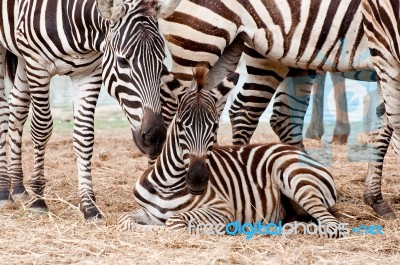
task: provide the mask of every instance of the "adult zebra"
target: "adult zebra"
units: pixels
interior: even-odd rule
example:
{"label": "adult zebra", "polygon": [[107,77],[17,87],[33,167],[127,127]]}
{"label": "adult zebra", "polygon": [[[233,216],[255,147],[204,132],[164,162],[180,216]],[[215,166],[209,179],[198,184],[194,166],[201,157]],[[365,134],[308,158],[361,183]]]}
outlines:
{"label": "adult zebra", "polygon": [[[44,180],[44,156],[46,144],[52,132],[52,120],[49,103],[49,85],[51,77],[57,74],[70,76],[78,92],[78,100],[74,109],[74,148],[77,158],[80,207],[86,219],[103,217],[95,203],[95,198],[91,178],[91,161],[94,139],[93,120],[96,103],[102,82],[102,74],[104,84],[110,95],[118,100],[130,124],[135,142],[141,151],[153,158],[158,155],[165,140],[166,130],[161,113],[159,86],[164,56],[164,43],[159,33],[155,16],[169,15],[181,0],[96,0],[73,0],[33,1],[21,0],[19,1],[1,1],[0,6],[0,62],[4,62],[6,50],[18,56],[18,65],[9,103],[10,111],[9,127],[10,147],[10,161],[7,172],[3,165],[6,160],[5,149],[1,148],[2,164],[0,175],[0,207],[10,198],[10,188],[13,199],[26,195],[21,162],[21,140],[23,125],[27,118],[30,102],[32,101],[32,118],[31,133],[34,145],[34,171],[30,183],[34,198],[31,207],[40,210],[48,210],[43,198]],[[0,74],[2,78],[5,64],[1,64]],[[3,79],[1,78],[0,87],[4,93]],[[4,136],[0,145],[4,146]],[[6,112],[6,105],[1,110]]]}
{"label": "adult zebra", "polygon": [[[215,147],[219,116],[222,111],[229,90],[233,88],[238,79],[238,73],[231,74],[213,90],[203,90],[205,73],[204,68],[196,70],[195,79],[190,89],[181,86],[175,90],[178,101],[178,109],[164,148],[155,165],[146,170],[136,183],[134,194],[136,200],[142,209],[136,212],[122,215],[117,222],[121,228],[128,229],[135,223],[163,225],[175,229],[188,229],[188,225],[226,225],[234,220],[242,223],[259,221],[268,223],[282,221],[290,215],[310,215],[321,225],[325,225],[334,231],[328,236],[337,236],[338,221],[326,210],[335,204],[336,194],[332,176],[326,168],[294,147],[281,144],[273,144],[239,147]],[[165,78],[170,82],[176,84],[177,80]]]}
{"label": "adult zebra", "polygon": [[[225,60],[218,66],[220,70],[215,80],[221,80],[229,71],[234,70],[244,47],[238,44],[238,35],[248,42],[243,53],[247,66],[249,76],[236,104],[238,120],[233,122],[235,136],[243,132],[244,137],[249,139],[257,124],[258,118],[265,109],[277,87],[289,73],[290,67],[331,71],[375,70],[372,66],[370,52],[365,35],[360,0],[342,1],[296,1],[274,0],[267,3],[244,1],[227,1],[221,0],[212,2],[197,0],[188,1],[184,0],[173,14],[160,23],[160,30],[164,35],[172,55],[173,62],[171,72],[182,81],[191,80],[191,67],[199,62],[206,62],[211,67],[221,55]],[[240,143],[240,137],[235,137],[235,143]],[[168,106],[175,107],[168,98]],[[173,107],[169,114],[169,120],[173,115]],[[283,141],[291,140],[296,141],[294,136]],[[381,206],[378,202],[374,210]],[[250,122],[243,127],[246,120]]]}
{"label": "adult zebra", "polygon": [[[212,4],[203,3],[202,0],[188,1],[184,0],[172,15],[160,23],[160,28],[166,40],[172,55],[173,63],[171,72],[184,83],[191,79],[191,67],[198,62],[206,62],[210,67],[226,52],[225,47],[230,47],[236,44],[233,40],[238,34],[248,41],[243,49],[243,53],[248,73],[248,78],[234,101],[229,112],[233,129],[233,138],[234,144],[248,144],[260,117],[269,103],[276,89],[286,76],[299,75],[297,70],[289,67],[312,69],[328,69],[336,71],[349,71],[371,69],[368,59],[370,55],[363,28],[360,0],[347,1],[336,1],[332,3],[316,4],[317,12],[310,14],[306,8],[313,5],[313,1],[305,1],[301,2],[302,12],[298,14],[293,14],[292,21],[286,22],[282,21],[283,14],[292,12],[289,6],[297,1],[276,0],[265,6],[259,2],[259,10],[249,2],[237,3],[227,6],[224,1],[217,1]],[[275,48],[286,50],[282,58],[274,58],[275,54],[261,55],[257,50],[248,34],[255,25],[256,31],[262,30],[272,25],[279,39],[275,41]],[[298,131],[300,122],[289,122],[290,127],[280,125],[286,122],[274,112],[271,124],[283,142],[302,147],[302,135]],[[215,80],[221,80],[233,67],[241,54],[237,52],[220,66],[227,69],[221,72]],[[284,91],[276,95],[276,102],[285,102],[288,93]],[[278,30],[284,26],[291,31],[287,39],[281,36],[286,35]],[[259,19],[256,12],[264,12],[266,16],[261,16],[265,21]],[[234,11],[235,7],[241,12],[242,16],[236,16]],[[343,9],[335,9],[335,3],[340,4]],[[243,32],[234,32],[238,25]],[[258,25],[253,24],[251,18],[257,20]],[[352,74],[354,77],[363,79],[365,77]],[[203,14],[207,14],[207,20],[203,19]],[[305,50],[309,46],[315,49]],[[298,57],[290,60],[294,54]],[[297,44],[292,46],[290,40]],[[296,42],[296,36],[300,41]],[[282,38],[286,41],[281,43]]]}

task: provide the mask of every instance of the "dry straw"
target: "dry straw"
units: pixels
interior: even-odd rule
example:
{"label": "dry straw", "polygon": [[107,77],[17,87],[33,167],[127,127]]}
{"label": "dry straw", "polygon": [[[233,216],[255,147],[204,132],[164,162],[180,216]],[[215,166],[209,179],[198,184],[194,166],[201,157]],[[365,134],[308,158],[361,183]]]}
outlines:
{"label": "dry straw", "polygon": [[[335,178],[340,200],[336,208],[336,215],[340,221],[350,223],[351,226],[381,224],[384,228],[384,235],[379,236],[365,235],[355,235],[337,240],[330,240],[313,236],[292,236],[286,239],[278,236],[256,236],[250,240],[245,240],[245,236],[222,236],[190,235],[184,232],[169,231],[162,228],[136,226],[133,231],[123,232],[116,229],[115,222],[120,213],[133,210],[137,207],[132,198],[132,193],[134,182],[146,168],[147,161],[134,147],[129,132],[123,131],[110,135],[96,133],[95,152],[93,162],[93,178],[98,205],[107,218],[101,223],[85,223],[78,208],[75,160],[70,135],[55,135],[49,144],[46,157],[46,171],[47,186],[45,192],[45,197],[51,212],[42,216],[33,215],[20,203],[10,204],[0,211],[0,264],[7,264],[252,264],[395,264],[400,260],[400,224],[398,220],[386,221],[379,218],[362,202],[363,179],[367,172],[367,162],[350,163],[347,159],[345,146],[332,146],[333,162],[330,168]],[[396,158],[390,150],[385,165],[383,186],[385,197],[400,216],[400,180]],[[23,154],[25,175],[32,171],[32,143],[25,139]],[[266,135],[265,128],[260,128],[254,139],[255,143],[264,139],[271,139],[271,135]],[[306,141],[307,148],[317,148],[319,143],[312,141]],[[229,143],[230,134],[220,140],[224,143]]]}

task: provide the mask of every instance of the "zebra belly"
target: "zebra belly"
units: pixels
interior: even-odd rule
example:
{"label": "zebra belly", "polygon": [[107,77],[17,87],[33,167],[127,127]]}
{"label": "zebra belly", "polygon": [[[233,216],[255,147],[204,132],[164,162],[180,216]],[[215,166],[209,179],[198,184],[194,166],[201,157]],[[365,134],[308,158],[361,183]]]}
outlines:
{"label": "zebra belly", "polygon": [[[280,10],[281,14],[285,14],[289,18],[278,24],[273,14],[277,11],[273,8],[284,8],[287,1],[273,0],[277,6],[273,7],[266,5],[260,12],[263,19],[263,23],[257,25],[257,28],[247,27],[246,33],[251,41],[251,45],[262,55],[271,60],[289,66],[297,68],[329,71],[368,70],[373,69],[370,58],[371,57],[366,36],[363,29],[361,6],[359,1],[339,1],[338,5],[333,11],[330,1],[322,1],[317,10],[310,8],[311,2],[304,1],[296,12],[290,13],[290,10]],[[310,12],[315,12],[315,17],[313,23],[308,23],[311,15]]]}
{"label": "zebra belly", "polygon": [[[241,222],[255,222],[259,221],[268,222],[277,222],[284,219],[285,213],[283,205],[281,201],[282,196],[278,186],[270,176],[266,174],[265,170],[261,170],[256,173],[254,171],[253,165],[256,161],[240,161],[240,159],[236,159],[238,154],[231,150],[228,151],[233,155],[224,159],[214,152],[212,154],[209,161],[210,183],[215,190],[216,194],[232,208],[235,220]],[[260,167],[265,169],[265,161],[259,161]]]}
{"label": "zebra belly", "polygon": [[327,53],[327,51],[318,51],[314,54],[306,54],[299,58],[297,50],[293,50],[287,53],[284,52],[284,47],[280,43],[276,43],[271,46],[267,44],[271,42],[266,36],[268,36],[265,29],[263,28],[257,30],[254,36],[254,43],[247,43],[258,51],[262,55],[274,62],[282,64],[286,66],[302,69],[320,70],[322,71],[339,72],[369,70],[374,70],[371,59],[371,55],[367,46],[360,52],[356,56],[349,58],[347,55],[351,53],[352,48],[350,46],[346,47],[340,47],[340,43],[331,47],[334,52]]}

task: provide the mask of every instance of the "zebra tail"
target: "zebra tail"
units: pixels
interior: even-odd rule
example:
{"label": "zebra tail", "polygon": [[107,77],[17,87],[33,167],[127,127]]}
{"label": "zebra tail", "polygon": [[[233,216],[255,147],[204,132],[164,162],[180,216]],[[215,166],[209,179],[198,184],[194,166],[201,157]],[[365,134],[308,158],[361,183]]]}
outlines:
{"label": "zebra tail", "polygon": [[18,57],[9,51],[7,49],[5,58],[6,70],[6,74],[12,83],[14,83],[14,81],[17,69],[18,61]]}

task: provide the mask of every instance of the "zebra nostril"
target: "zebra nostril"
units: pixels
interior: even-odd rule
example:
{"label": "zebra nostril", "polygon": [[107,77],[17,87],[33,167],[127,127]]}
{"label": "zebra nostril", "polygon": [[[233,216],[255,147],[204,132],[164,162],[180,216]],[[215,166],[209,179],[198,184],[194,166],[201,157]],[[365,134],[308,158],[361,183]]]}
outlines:
{"label": "zebra nostril", "polygon": [[166,130],[162,130],[162,128],[158,129],[159,128],[154,128],[150,130],[148,130],[143,132],[141,136],[143,141],[144,145],[148,147],[155,146],[153,147],[158,147],[158,145],[162,145],[164,143],[166,136]]}
{"label": "zebra nostril", "polygon": [[144,132],[141,134],[142,139],[145,140],[146,140],[146,134],[148,133]]}
{"label": "zebra nostril", "polygon": [[148,131],[147,132],[143,132],[142,135],[142,139],[145,146],[150,146],[152,142],[153,137],[151,135]]}

